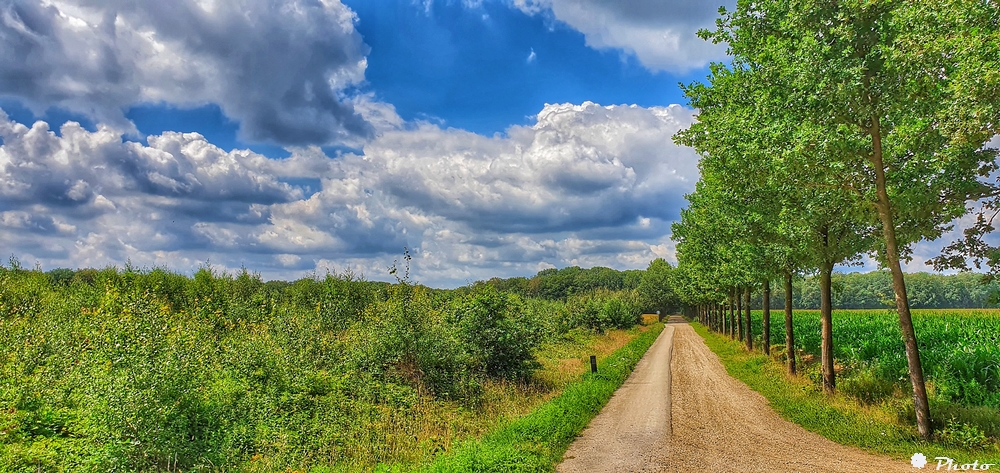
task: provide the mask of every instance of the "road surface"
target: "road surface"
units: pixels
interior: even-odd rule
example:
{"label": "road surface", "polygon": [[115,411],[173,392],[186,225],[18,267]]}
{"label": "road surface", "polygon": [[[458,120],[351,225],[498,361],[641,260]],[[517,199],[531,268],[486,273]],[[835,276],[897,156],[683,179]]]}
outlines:
{"label": "road surface", "polygon": [[563,473],[707,471],[712,472],[910,472],[917,471],[909,463],[867,453],[855,448],[842,446],[783,419],[772,410],[765,398],[730,376],[699,335],[679,317],[673,317],[628,379],[568,450],[556,471]]}

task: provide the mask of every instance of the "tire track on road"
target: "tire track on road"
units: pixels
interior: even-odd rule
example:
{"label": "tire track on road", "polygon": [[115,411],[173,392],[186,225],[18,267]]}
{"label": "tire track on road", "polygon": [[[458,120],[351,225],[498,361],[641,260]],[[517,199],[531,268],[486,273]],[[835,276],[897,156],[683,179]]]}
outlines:
{"label": "tire track on road", "polygon": [[773,411],[765,398],[728,374],[718,358],[691,327],[679,317],[672,317],[664,330],[625,383],[567,451],[556,471],[568,473],[699,471],[780,472],[914,472],[908,463],[841,445],[783,419]]}

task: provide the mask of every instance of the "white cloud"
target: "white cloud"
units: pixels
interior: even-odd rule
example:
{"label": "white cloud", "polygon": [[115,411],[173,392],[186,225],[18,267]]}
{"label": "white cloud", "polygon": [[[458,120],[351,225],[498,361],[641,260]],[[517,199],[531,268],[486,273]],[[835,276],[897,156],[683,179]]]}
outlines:
{"label": "white cloud", "polygon": [[186,0],[50,0],[40,3],[0,0],[0,94],[21,99],[38,115],[53,105],[89,116],[98,122],[134,131],[122,111],[137,103],[164,103],[184,107],[217,103],[227,116],[239,121],[244,138],[288,145],[323,144],[368,138],[373,131],[342,95],[343,90],[364,80],[368,49],[354,27],[355,14],[338,0],[295,0],[284,2],[249,0],[238,2]]}
{"label": "white cloud", "polygon": [[149,145],[122,141],[123,130],[102,126],[94,133],[68,122],[57,136],[43,121],[29,127],[0,117],[0,238],[28,263],[39,261],[46,267],[119,264],[125,261],[190,270],[206,260],[232,269],[244,264],[271,277],[298,277],[305,271],[350,268],[374,278],[386,278],[386,270],[407,246],[414,252],[414,276],[424,284],[453,285],[494,276],[527,275],[550,265],[603,265],[622,268],[642,268],[671,244],[665,234],[697,177],[696,154],[671,142],[671,134],[693,122],[693,111],[682,107],[603,106],[589,103],[545,105],[533,126],[512,126],[506,134],[488,137],[425,122],[403,123],[389,105],[369,103],[358,106],[366,116],[379,115],[379,135],[358,154],[329,157],[316,147],[292,148],[292,157],[275,161],[243,149],[226,152],[194,133],[168,133],[148,138]]}
{"label": "white cloud", "polygon": [[719,6],[734,7],[734,1],[676,0],[658,1],[634,0],[513,0],[512,6],[529,15],[548,14],[557,20],[584,34],[588,46],[597,49],[617,49],[634,56],[650,70],[684,73],[725,57],[725,47],[702,40],[695,35],[700,28],[713,29]]}

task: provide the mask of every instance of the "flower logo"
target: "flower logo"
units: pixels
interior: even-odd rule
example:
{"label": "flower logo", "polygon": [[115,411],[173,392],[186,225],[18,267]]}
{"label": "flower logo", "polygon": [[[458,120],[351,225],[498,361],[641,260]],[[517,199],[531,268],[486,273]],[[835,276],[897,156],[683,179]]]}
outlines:
{"label": "flower logo", "polygon": [[925,456],[921,453],[915,453],[911,458],[911,465],[916,468],[922,469],[927,464],[927,460]]}

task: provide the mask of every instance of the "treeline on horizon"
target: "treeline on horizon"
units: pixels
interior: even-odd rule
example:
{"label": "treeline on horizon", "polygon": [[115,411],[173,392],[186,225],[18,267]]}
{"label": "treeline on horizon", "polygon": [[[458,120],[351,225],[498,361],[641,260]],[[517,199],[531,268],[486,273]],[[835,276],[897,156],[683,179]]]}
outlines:
{"label": "treeline on horizon", "polygon": [[[645,305],[644,310],[672,313],[680,309],[680,303],[670,286],[673,267],[663,259],[656,259],[647,270],[617,270],[605,267],[582,268],[578,266],[545,269],[531,277],[493,278],[450,290],[426,288],[433,292],[467,294],[484,285],[489,285],[501,292],[516,294],[522,297],[566,301],[569,297],[598,290],[619,291],[638,291],[648,296],[657,291],[656,301]],[[993,281],[985,282],[982,274],[967,272],[950,275],[919,272],[905,275],[912,308],[926,309],[979,308],[994,308],[1000,304],[1000,283]],[[892,309],[894,305],[891,274],[885,270],[862,273],[832,273],[832,305],[839,309]],[[818,275],[796,277],[793,282],[793,307],[797,309],[819,310],[821,296]],[[54,283],[68,284],[74,280],[92,283],[99,270],[90,268],[77,270],[59,268],[45,272]],[[262,283],[268,288],[282,290],[296,283],[282,280],[271,280]],[[784,294],[776,291],[771,296],[771,309],[784,308]],[[751,302],[753,308],[761,308],[761,295],[757,292]],[[387,287],[390,283],[378,282],[367,282],[375,287]]]}
{"label": "treeline on horizon", "polygon": [[[494,278],[473,284],[488,284],[502,291],[529,297],[563,301],[572,295],[597,289],[620,290],[639,290],[645,280],[647,285],[662,284],[663,300],[670,301],[662,306],[669,312],[679,309],[680,303],[669,285],[673,267],[661,259],[653,271],[660,273],[655,277],[646,276],[650,270],[630,270],[620,271],[605,267],[581,268],[576,265],[559,269],[552,268],[541,271],[532,277]],[[967,272],[950,275],[919,272],[906,274],[906,281],[913,308],[988,308],[997,306],[1000,286],[996,281],[984,282],[981,274]],[[862,273],[836,273],[832,274],[833,306],[840,309],[865,309],[894,308],[891,274],[887,270]],[[793,282],[793,306],[797,309],[820,309],[820,288],[818,275],[795,278]],[[773,293],[771,297],[771,309],[784,308],[783,293]],[[757,309],[761,306],[761,296],[758,292],[750,304]],[[649,293],[652,288],[642,288],[641,292]]]}
{"label": "treeline on horizon", "polygon": [[[907,274],[905,278],[912,308],[929,309],[974,308],[989,308],[997,306],[997,297],[1000,292],[1000,285],[995,281],[984,283],[982,275],[974,273],[961,273],[950,275],[920,272]],[[895,309],[891,275],[887,270],[864,273],[832,273],[832,306],[839,309]],[[797,309],[820,309],[820,276],[796,278],[793,282],[793,307]],[[771,295],[771,309],[780,309],[784,307],[784,293],[777,292]],[[758,309],[761,305],[761,297],[759,293],[750,305]]]}

